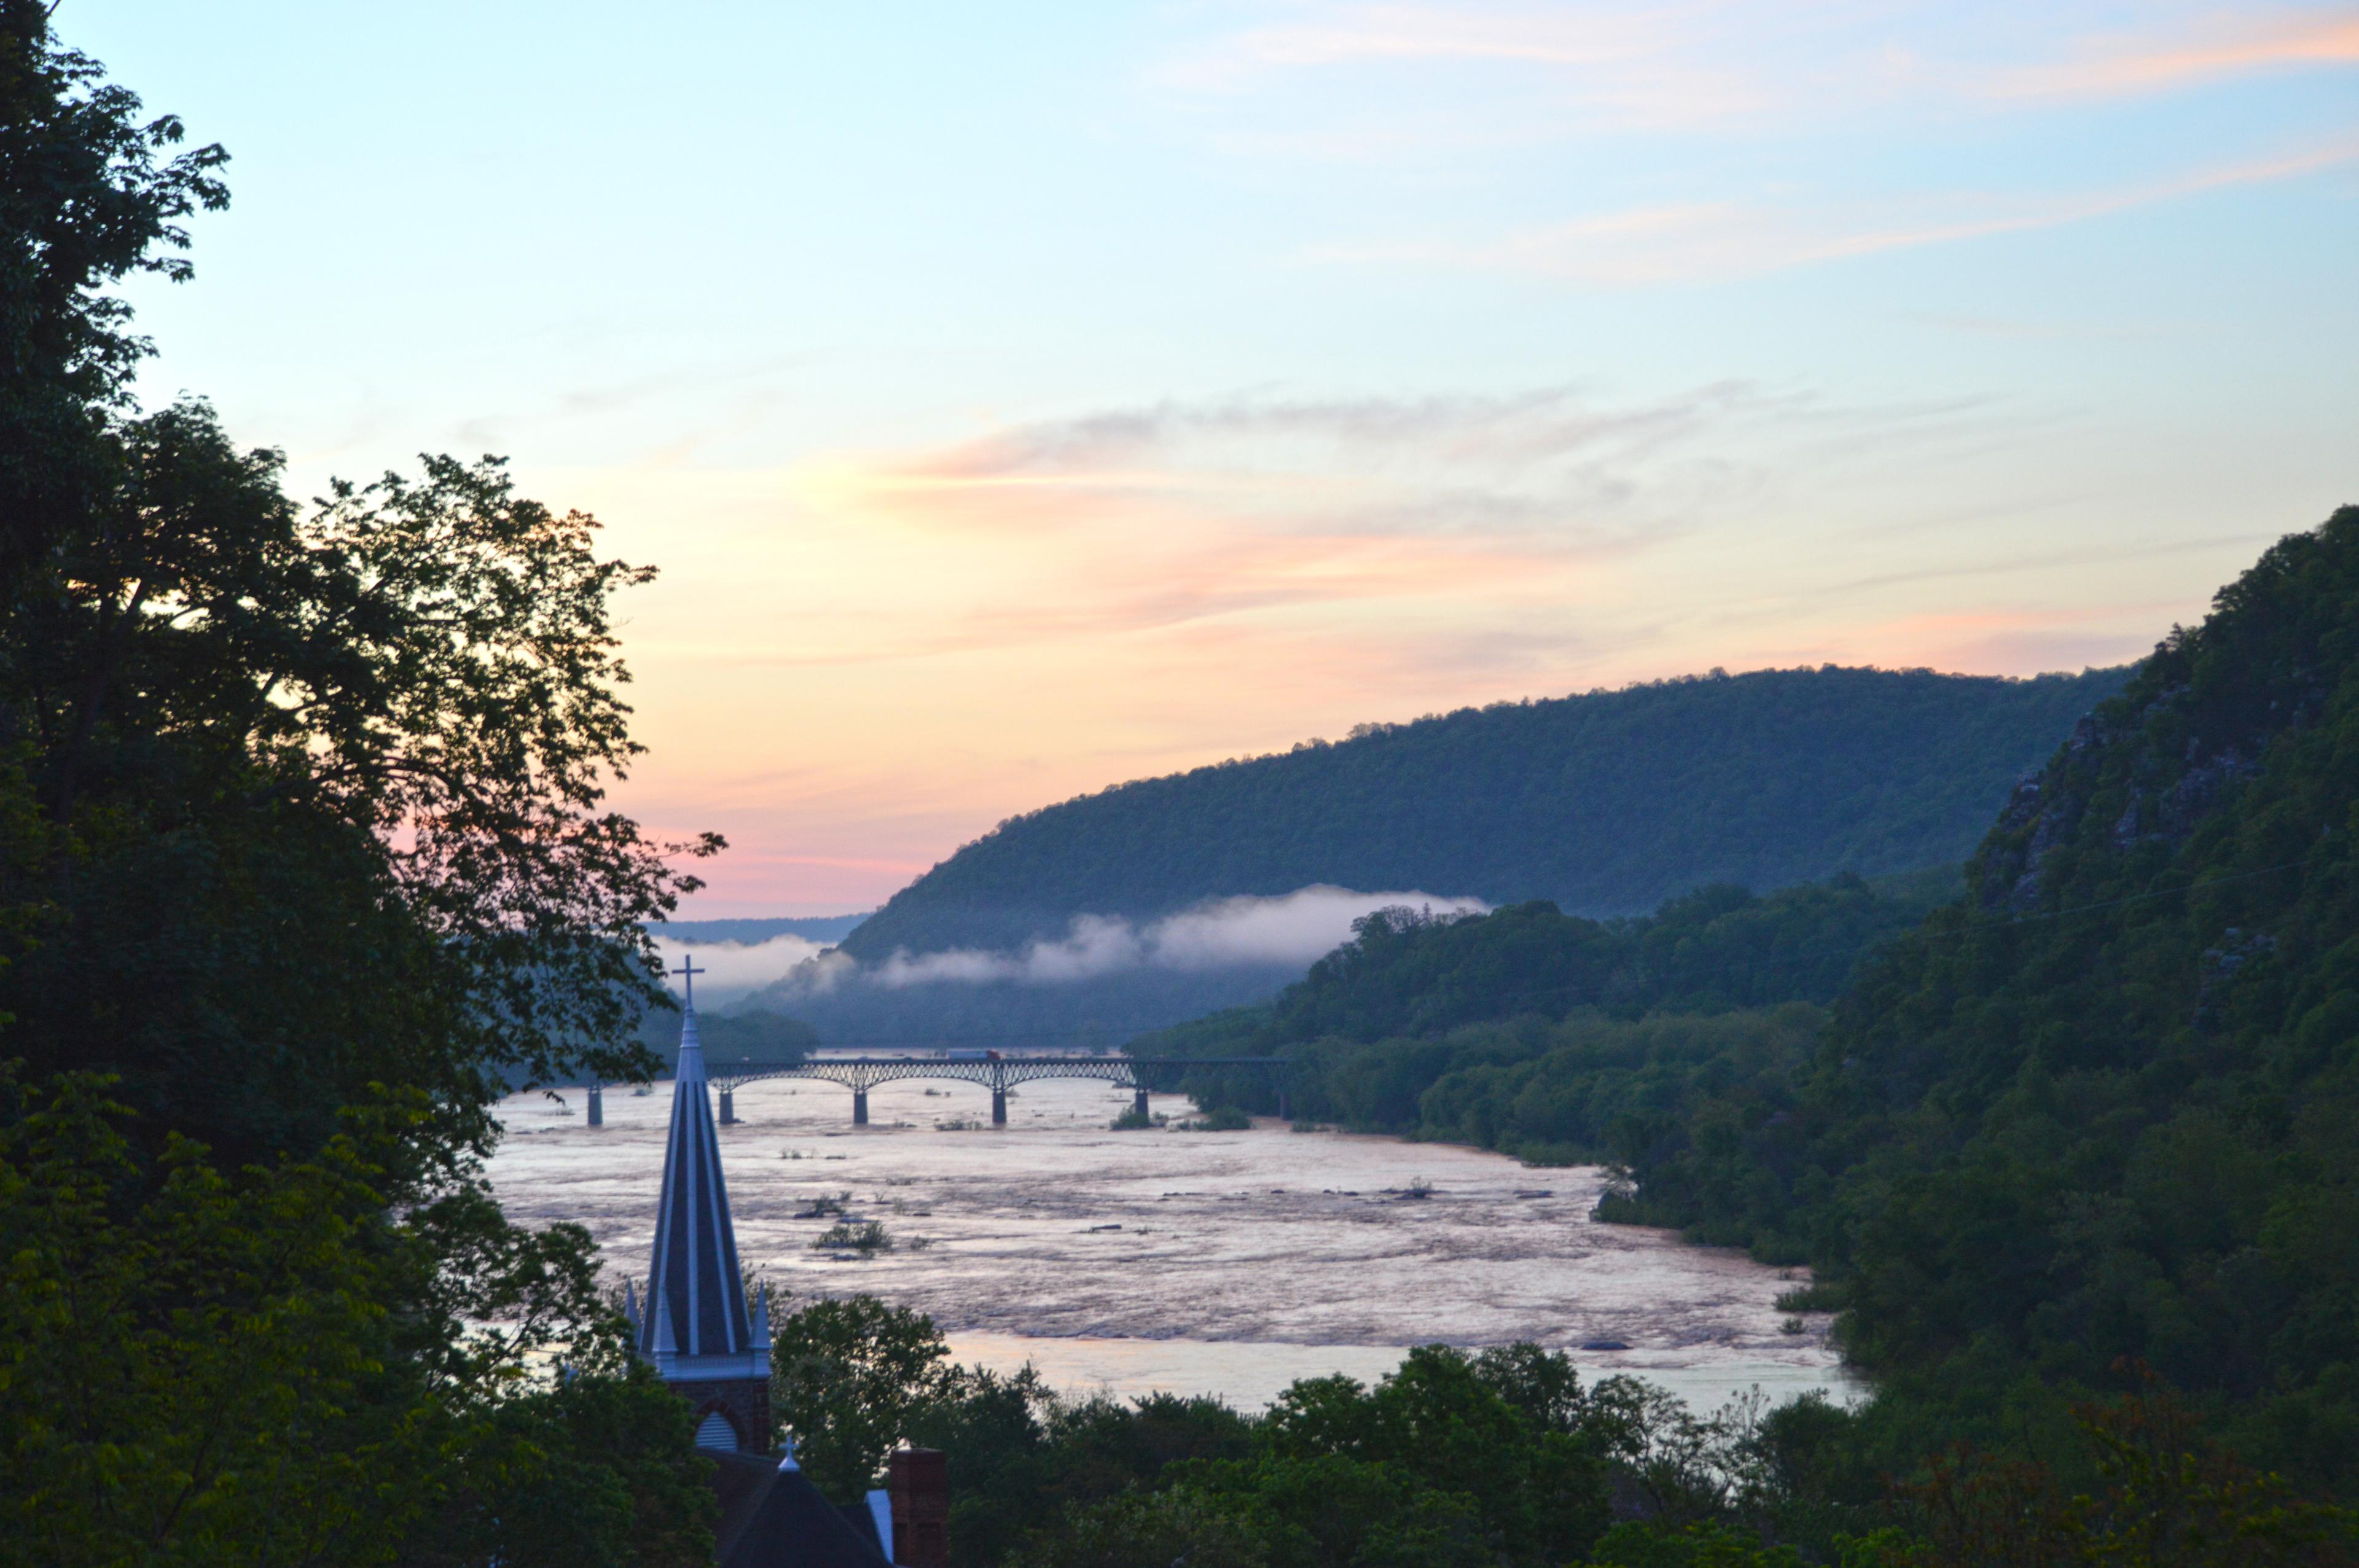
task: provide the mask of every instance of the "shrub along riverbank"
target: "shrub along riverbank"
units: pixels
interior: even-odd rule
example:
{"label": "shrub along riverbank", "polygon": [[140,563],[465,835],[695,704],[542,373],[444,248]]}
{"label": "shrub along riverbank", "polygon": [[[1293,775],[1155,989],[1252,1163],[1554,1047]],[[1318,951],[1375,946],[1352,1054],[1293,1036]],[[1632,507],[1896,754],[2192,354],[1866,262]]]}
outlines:
{"label": "shrub along riverbank", "polygon": [[814,1482],[847,1503],[875,1481],[897,1437],[950,1454],[951,1562],[960,1568],[1981,1568],[1989,1564],[2337,1563],[2349,1520],[2223,1457],[2168,1393],[2143,1383],[2071,1411],[2049,1455],[2027,1463],[1973,1452],[1951,1454],[1913,1482],[1893,1488],[1856,1456],[1850,1416],[1813,1397],[1771,1411],[1755,1400],[1701,1414],[1645,1383],[1619,1377],[1583,1386],[1567,1357],[1522,1344],[1473,1353],[1427,1346],[1372,1387],[1341,1377],[1298,1381],[1265,1412],[1241,1413],[1211,1398],[1058,1398],[1027,1371],[1011,1378],[951,1365],[941,1336],[922,1315],[861,1297],[815,1303],[781,1320],[774,1365],[774,1403]]}

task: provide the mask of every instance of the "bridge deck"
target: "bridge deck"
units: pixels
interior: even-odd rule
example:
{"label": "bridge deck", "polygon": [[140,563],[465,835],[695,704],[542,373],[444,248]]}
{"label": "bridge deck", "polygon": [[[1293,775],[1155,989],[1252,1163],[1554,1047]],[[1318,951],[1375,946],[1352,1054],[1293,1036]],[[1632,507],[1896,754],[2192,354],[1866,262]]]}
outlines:
{"label": "bridge deck", "polygon": [[1293,1065],[1290,1057],[1136,1058],[1119,1056],[1027,1055],[963,1058],[837,1054],[815,1055],[789,1065],[709,1064],[709,1076],[716,1087],[733,1090],[741,1084],[769,1078],[794,1077],[832,1082],[860,1093],[884,1082],[929,1077],[976,1083],[1001,1089],[1016,1084],[1049,1078],[1096,1079],[1138,1089],[1170,1081],[1190,1070],[1211,1068],[1253,1068],[1282,1074]]}
{"label": "bridge deck", "polygon": [[[734,1091],[751,1082],[778,1078],[799,1078],[832,1082],[853,1091],[853,1123],[864,1126],[868,1120],[867,1091],[882,1083],[928,1077],[974,1083],[991,1089],[993,1124],[1004,1126],[1007,1121],[1006,1097],[1013,1085],[1049,1078],[1095,1079],[1135,1090],[1138,1116],[1146,1117],[1150,1088],[1174,1082],[1191,1069],[1244,1068],[1268,1072],[1277,1084],[1278,1114],[1285,1116],[1290,1057],[1158,1058],[1026,1054],[954,1057],[829,1054],[789,1064],[711,1064],[708,1079],[720,1095],[720,1121],[734,1124]],[[592,1086],[590,1098],[592,1125],[603,1123],[598,1088]]]}

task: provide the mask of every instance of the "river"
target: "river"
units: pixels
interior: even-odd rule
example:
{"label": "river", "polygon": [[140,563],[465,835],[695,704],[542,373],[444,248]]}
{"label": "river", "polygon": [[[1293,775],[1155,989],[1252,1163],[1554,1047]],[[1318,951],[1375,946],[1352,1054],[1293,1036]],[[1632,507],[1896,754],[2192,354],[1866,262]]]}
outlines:
{"label": "river", "polygon": [[[1243,1408],[1261,1407],[1294,1379],[1339,1371],[1373,1380],[1418,1343],[1487,1346],[1522,1339],[1571,1351],[1587,1377],[1629,1372],[1662,1383],[1706,1410],[1755,1386],[1775,1401],[1813,1388],[1849,1397],[1822,1316],[1779,1314],[1773,1299],[1800,1275],[1760,1266],[1737,1251],[1686,1246],[1672,1233],[1592,1221],[1603,1173],[1595,1167],[1537,1168],[1474,1149],[1327,1131],[1298,1132],[1273,1119],[1234,1133],[1109,1130],[1131,1096],[1102,1083],[1051,1079],[1010,1094],[1008,1127],[990,1129],[985,1092],[972,1086],[897,1082],[871,1091],[872,1126],[851,1128],[849,1093],[829,1085],[783,1079],[747,1086],[734,1096],[739,1122],[720,1130],[741,1261],[799,1299],[867,1292],[932,1314],[960,1359],[1009,1370],[1030,1360],[1053,1385],[1077,1391],[1214,1393]],[[521,1222],[582,1222],[603,1246],[609,1271],[642,1276],[652,1233],[671,1085],[606,1091],[603,1127],[588,1127],[580,1097],[515,1096],[500,1108],[507,1133],[488,1172],[506,1209]],[[822,1197],[886,1226],[896,1246],[871,1258],[812,1249],[829,1220],[798,1218]],[[1157,1096],[1156,1109],[1185,1115],[1184,1098]]]}

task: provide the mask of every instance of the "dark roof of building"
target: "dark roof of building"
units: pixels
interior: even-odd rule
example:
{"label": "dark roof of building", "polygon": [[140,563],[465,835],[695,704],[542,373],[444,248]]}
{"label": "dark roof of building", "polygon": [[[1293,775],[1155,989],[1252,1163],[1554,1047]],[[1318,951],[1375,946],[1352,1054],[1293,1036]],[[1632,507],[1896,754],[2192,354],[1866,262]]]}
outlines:
{"label": "dark roof of building", "polygon": [[859,1537],[881,1556],[885,1555],[885,1547],[878,1530],[877,1517],[867,1498],[858,1503],[836,1505],[838,1512]]}
{"label": "dark roof of building", "polygon": [[721,1568],[891,1568],[879,1548],[818,1490],[799,1469],[781,1471],[776,1455],[709,1452],[718,1467],[713,1482],[723,1509],[716,1532],[716,1560]]}
{"label": "dark roof of building", "polygon": [[638,1349],[652,1357],[659,1352],[688,1357],[745,1355],[755,1348],[756,1340],[739,1268],[693,1005],[684,1011],[655,1244],[646,1302],[638,1315]]}

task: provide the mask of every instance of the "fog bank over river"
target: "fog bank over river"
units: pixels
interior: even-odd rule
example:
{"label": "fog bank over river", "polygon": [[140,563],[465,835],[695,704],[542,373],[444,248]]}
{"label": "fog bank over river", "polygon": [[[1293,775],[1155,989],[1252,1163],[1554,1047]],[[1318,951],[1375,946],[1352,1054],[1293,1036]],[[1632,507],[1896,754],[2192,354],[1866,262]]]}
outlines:
{"label": "fog bank over river", "polygon": [[[1008,1368],[1032,1358],[1058,1387],[1217,1393],[1244,1407],[1260,1406],[1293,1379],[1339,1370],[1372,1379],[1415,1343],[1487,1346],[1522,1339],[1571,1351],[1587,1377],[1629,1371],[1665,1383],[1705,1407],[1756,1383],[1774,1399],[1843,1384],[1819,1314],[1793,1334],[1773,1301],[1788,1279],[1734,1251],[1684,1246],[1673,1233],[1592,1222],[1602,1173],[1593,1167],[1536,1169],[1484,1151],[1338,1133],[1295,1133],[1274,1120],[1237,1134],[1107,1130],[1131,1097],[1101,1083],[1055,1079],[1010,1093],[1008,1128],[989,1129],[987,1095],[973,1085],[897,1082],[871,1091],[872,1127],[850,1127],[850,1094],[832,1085],[773,1080],[737,1092],[739,1124],[720,1130],[741,1260],[799,1299],[867,1292],[931,1314],[962,1359]],[[602,1244],[610,1273],[643,1275],[652,1236],[671,1084],[645,1096],[608,1089],[603,1128],[589,1128],[578,1091],[564,1109],[539,1095],[512,1097],[500,1109],[508,1132],[489,1170],[503,1205],[519,1222],[582,1222]],[[821,1197],[840,1198],[852,1217],[883,1221],[899,1246],[874,1259],[842,1261],[810,1248],[829,1220],[795,1218]],[[1184,1098],[1157,1096],[1157,1109],[1185,1113]]]}

